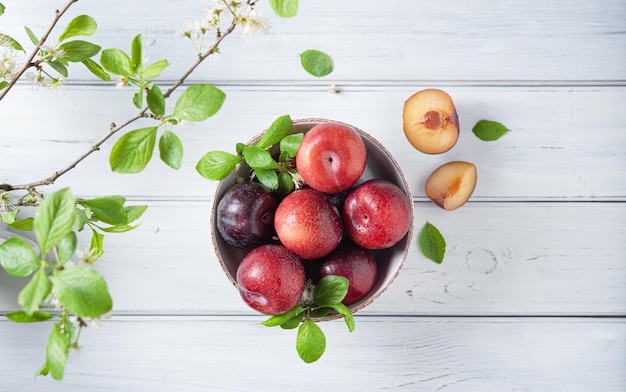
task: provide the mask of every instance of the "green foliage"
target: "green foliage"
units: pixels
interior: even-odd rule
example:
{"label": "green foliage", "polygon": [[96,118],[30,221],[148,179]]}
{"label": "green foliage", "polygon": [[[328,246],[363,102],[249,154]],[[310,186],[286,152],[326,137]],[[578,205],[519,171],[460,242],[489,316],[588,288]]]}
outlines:
{"label": "green foliage", "polygon": [[45,255],[49,251],[71,231],[74,223],[74,216],[75,200],[69,188],[65,188],[51,194],[51,195],[45,198],[35,212],[34,223],[34,229],[41,253]]}
{"label": "green foliage", "polygon": [[216,113],[221,107],[226,97],[225,93],[213,85],[205,84],[197,84],[189,87],[183,92],[176,102],[173,114],[173,116],[186,121],[196,122],[203,121]]}
{"label": "green foliage", "polygon": [[5,7],[1,2],[0,4],[0,15],[3,15],[5,11]]}
{"label": "green foliage", "polygon": [[317,282],[313,291],[311,302],[306,302],[303,306],[297,305],[286,312],[278,315],[274,315],[262,322],[263,325],[270,327],[279,326],[284,329],[298,329],[296,340],[296,350],[300,358],[306,363],[311,363],[316,361],[325,353],[326,339],[322,330],[311,318],[311,313],[324,317],[328,315],[331,309],[335,311],[343,317],[350,333],[356,328],[353,316],[348,307],[341,303],[348,292],[349,282],[346,277],[329,275],[324,277]]}
{"label": "green foliage", "polygon": [[159,148],[160,156],[161,160],[169,166],[175,169],[179,169],[181,167],[183,155],[183,146],[180,140],[176,134],[170,131],[166,130],[161,136],[159,142]]}
{"label": "green foliage", "polygon": [[4,34],[0,33],[0,42],[6,42],[10,44],[14,49],[20,51],[25,52],[25,51],[21,44],[19,44],[16,40],[9,36]]}
{"label": "green foliage", "polygon": [[18,311],[8,312],[4,314],[8,319],[14,322],[21,323],[28,323],[45,321],[53,318],[53,315],[47,312],[35,311],[29,316],[25,311],[22,310]]}
{"label": "green foliage", "polygon": [[510,130],[498,122],[487,120],[480,120],[472,129],[473,133],[480,139],[484,141],[493,141],[497,140],[504,135]]}
{"label": "green foliage", "polygon": [[198,162],[196,166],[197,172],[203,177],[210,180],[221,180],[227,177],[238,165],[242,161],[242,157],[239,155],[235,155],[222,151],[212,151],[205,154]]}
{"label": "green foliage", "polygon": [[112,307],[112,300],[109,294],[106,283],[102,277],[92,268],[79,266],[75,266],[71,268],[54,272],[53,279],[53,286],[59,302],[64,308],[80,317],[98,317],[110,311]]}
{"label": "green foliage", "polygon": [[112,171],[120,173],[136,173],[140,172],[146,167],[152,156],[156,141],[157,127],[148,127],[131,131],[121,137],[113,146],[110,157],[110,166]]}
{"label": "green foliage", "polygon": [[[252,170],[257,180],[267,187],[274,190],[278,189],[285,194],[291,192],[295,187],[293,174],[296,171],[292,162],[288,162],[288,158],[294,157],[301,143],[303,134],[288,135],[292,128],[292,121],[290,115],[283,115],[274,120],[257,143],[248,146],[243,143],[237,143],[235,148],[236,154],[220,151],[212,151],[205,154],[196,165],[196,169],[201,176],[210,180],[221,180],[227,177],[244,160]],[[278,161],[272,154],[272,147],[279,145],[279,152]]]}
{"label": "green foliage", "polygon": [[419,235],[419,243],[422,253],[428,258],[436,263],[441,264],[444,258],[446,247],[446,243],[444,238],[440,232],[435,226],[428,222],[426,222]]}
{"label": "green foliage", "polygon": [[332,60],[329,55],[321,51],[312,49],[304,51],[300,56],[301,62],[302,67],[310,74],[314,76],[319,77],[325,76],[329,74],[333,71],[333,64]]}
{"label": "green foliage", "polygon": [[96,32],[97,26],[96,20],[87,15],[79,15],[70,21],[66,27],[64,31],[59,37],[59,41],[63,41],[69,38],[77,36],[91,36]]}
{"label": "green foliage", "polygon": [[41,265],[37,254],[27,242],[21,238],[17,237],[13,237],[0,244],[0,263],[6,272],[12,276],[21,277],[27,277],[37,270]]}
{"label": "green foliage", "polygon": [[303,321],[298,330],[296,341],[296,349],[301,359],[306,363],[311,363],[317,361],[324,353],[326,346],[326,339],[324,334],[320,327],[315,322],[309,318],[308,318]]}
{"label": "green foliage", "polygon": [[158,86],[154,84],[149,90],[146,97],[148,106],[151,111],[155,114],[161,116],[165,114],[165,99],[163,94]]}
{"label": "green foliage", "polygon": [[281,17],[286,18],[294,17],[297,13],[298,9],[298,0],[268,0],[275,14]]}
{"label": "green foliage", "polygon": [[26,314],[30,316],[39,309],[40,304],[48,297],[52,289],[52,284],[44,268],[39,268],[28,283],[20,292],[18,296],[18,304],[23,307]]}
{"label": "green foliage", "polygon": [[71,341],[68,331],[63,329],[61,322],[55,322],[46,346],[46,354],[45,373],[51,372],[50,373],[55,380],[62,380],[65,366],[68,358]]}

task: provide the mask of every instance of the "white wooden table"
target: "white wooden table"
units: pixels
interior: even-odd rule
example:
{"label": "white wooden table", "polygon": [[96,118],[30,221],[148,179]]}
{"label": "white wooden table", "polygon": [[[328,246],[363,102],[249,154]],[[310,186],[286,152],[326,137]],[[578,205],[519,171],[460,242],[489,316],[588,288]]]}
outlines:
{"label": "white wooden table", "polygon": [[[129,234],[107,237],[106,253],[97,268],[107,279],[115,308],[100,329],[83,331],[80,351],[72,354],[62,382],[32,376],[42,362],[50,323],[20,325],[0,319],[0,390],[7,391],[222,391],[281,390],[534,391],[625,391],[626,382],[626,3],[622,0],[588,1],[501,1],[302,1],[296,18],[280,20],[263,1],[257,8],[274,24],[269,35],[249,37],[236,33],[222,43],[220,61],[203,65],[190,82],[213,83],[228,94],[218,115],[178,132],[186,149],[182,169],[174,172],[155,159],[141,175],[114,175],[107,166],[111,142],[45,190],[71,186],[75,195],[86,197],[120,194],[136,204],[149,204],[142,226]],[[321,117],[350,123],[370,133],[389,149],[407,174],[414,197],[416,229],[429,220],[439,228],[449,242],[445,260],[440,266],[423,257],[414,241],[407,263],[388,291],[356,316],[356,330],[350,335],[340,320],[323,324],[328,340],[326,353],[316,364],[304,365],[295,352],[295,332],[261,327],[264,317],[247,308],[221,270],[210,244],[209,216],[215,183],[200,178],[194,165],[207,150],[232,150],[285,112],[294,118]],[[87,149],[114,123],[134,115],[130,90],[119,90],[76,68],[61,94],[20,84],[1,104],[0,182],[25,183],[48,176]],[[167,58],[172,65],[161,75],[163,86],[178,78],[194,59],[193,49],[174,32],[177,25],[202,13],[203,1],[80,1],[72,7],[67,17],[87,13],[99,21],[96,43],[127,50],[137,32],[153,43],[146,51],[151,60]],[[431,87],[447,90],[456,102],[462,129],[458,144],[448,153],[429,157],[414,150],[403,136],[400,114],[404,100],[416,91]],[[425,179],[441,163],[459,159],[475,162],[480,176],[471,202],[453,212],[443,211],[427,200],[423,190]],[[0,18],[0,30],[26,40],[22,25],[41,32],[49,24],[53,10],[65,2],[3,0],[8,12]],[[332,56],[336,70],[327,77],[316,79],[301,69],[298,54],[307,49],[320,49]],[[496,142],[482,142],[472,134],[471,127],[482,118],[500,121],[513,130]],[[0,272],[0,313],[17,309],[17,292],[25,282]],[[326,91],[333,82],[340,94]]]}

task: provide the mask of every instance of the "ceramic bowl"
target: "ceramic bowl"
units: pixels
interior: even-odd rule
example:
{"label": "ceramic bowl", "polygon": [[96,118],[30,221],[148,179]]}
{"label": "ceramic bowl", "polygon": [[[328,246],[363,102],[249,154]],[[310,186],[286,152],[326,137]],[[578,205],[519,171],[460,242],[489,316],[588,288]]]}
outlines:
{"label": "ceramic bowl", "polygon": [[[397,276],[406,260],[408,254],[413,233],[413,204],[411,201],[411,223],[407,235],[393,247],[384,250],[372,251],[379,269],[377,282],[369,294],[360,301],[350,305],[349,307],[353,313],[364,308],[370,304],[384,292]],[[227,277],[237,289],[236,276],[237,267],[249,249],[239,249],[225,243],[217,231],[216,226],[216,215],[217,204],[228,188],[236,184],[238,178],[250,179],[250,168],[243,162],[235,171],[217,184],[212,204],[211,223],[211,233],[213,245],[220,264]],[[365,144],[367,152],[367,162],[364,172],[356,185],[373,178],[379,178],[391,181],[404,191],[408,198],[412,201],[410,189],[399,165],[386,148],[374,138],[365,132],[353,126],[346,124],[353,128],[362,138]],[[306,132],[314,126],[321,123],[338,121],[323,119],[301,119],[293,121],[292,133]],[[264,133],[260,133],[250,140],[248,144],[253,144],[259,140]],[[317,320],[325,320],[339,317],[336,313]],[[235,295],[239,295],[236,290]]]}

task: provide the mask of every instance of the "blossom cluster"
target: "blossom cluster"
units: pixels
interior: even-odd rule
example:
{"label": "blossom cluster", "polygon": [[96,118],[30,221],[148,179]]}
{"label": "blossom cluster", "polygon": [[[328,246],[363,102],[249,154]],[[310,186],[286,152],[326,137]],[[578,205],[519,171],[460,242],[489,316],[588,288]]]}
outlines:
{"label": "blossom cluster", "polygon": [[[252,35],[256,33],[267,33],[271,27],[271,23],[267,18],[261,17],[254,8],[254,3],[244,3],[234,0],[214,0],[212,4],[205,8],[205,12],[198,21],[187,20],[175,30],[181,36],[193,42],[198,52],[202,52],[202,38],[208,33],[214,33],[219,37],[221,33],[222,16],[225,14],[232,18],[242,28],[242,32],[247,35]],[[200,40],[200,46],[196,45],[196,40]]]}

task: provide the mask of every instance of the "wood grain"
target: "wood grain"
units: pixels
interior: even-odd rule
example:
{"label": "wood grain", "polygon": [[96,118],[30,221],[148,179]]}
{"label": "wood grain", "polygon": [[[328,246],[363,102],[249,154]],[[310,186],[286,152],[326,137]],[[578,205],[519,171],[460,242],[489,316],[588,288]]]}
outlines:
{"label": "wood grain", "polygon": [[[336,70],[324,80],[341,81],[450,81],[473,82],[481,81],[550,82],[601,82],[626,80],[626,52],[623,45],[624,24],[626,8],[621,0],[579,3],[562,0],[538,1],[519,0],[496,3],[450,0],[435,4],[394,0],[384,2],[347,0],[339,4],[332,0],[302,2],[299,15],[291,20],[274,17],[266,2],[259,2],[259,12],[270,19],[274,27],[267,36],[241,37],[240,32],[225,42],[217,66],[206,66],[194,76],[194,80],[274,82],[312,80],[300,67],[298,54],[310,48],[322,50],[332,55]],[[93,15],[100,24],[94,40],[105,48],[129,49],[132,38],[140,32],[151,44],[144,53],[154,62],[166,56],[172,65],[162,76],[166,79],[176,79],[186,65],[194,61],[195,51],[174,30],[186,20],[196,20],[203,16],[205,1],[189,0],[172,2],[135,0],[132,5],[123,0],[110,0],[106,2],[80,2],[72,8],[66,19],[82,13]],[[3,28],[21,42],[28,42],[22,26],[28,24],[37,33],[49,25],[53,7],[61,7],[63,1],[6,1],[7,10],[3,18]],[[96,78],[75,66],[74,79],[92,81]]]}
{"label": "wood grain", "polygon": [[[447,153],[431,156],[415,151],[404,137],[400,114],[405,100],[416,91],[430,85],[408,84],[391,86],[346,86],[338,96],[316,86],[221,86],[227,94],[226,102],[218,114],[202,123],[190,123],[175,131],[182,140],[186,152],[180,171],[172,170],[159,161],[157,152],[144,172],[137,175],[122,175],[110,172],[108,155],[116,136],[99,151],[57,182],[56,187],[70,186],[80,196],[115,194],[143,198],[190,198],[206,200],[213,192],[216,183],[202,179],[195,170],[196,162],[207,152],[213,150],[234,151],[235,143],[247,141],[267,127],[278,116],[286,113],[295,118],[327,118],[349,123],[369,133],[380,141],[398,161],[407,176],[413,194],[421,200],[425,198],[423,187],[428,175],[440,165],[451,160],[467,160],[477,165],[479,181],[472,200],[626,200],[626,134],[623,130],[626,114],[620,104],[626,100],[626,87],[483,87],[449,86],[445,88],[455,100],[461,124],[461,135],[455,147]],[[48,92],[36,93],[27,88],[16,90],[3,103],[5,133],[0,141],[0,179],[20,183],[41,179],[66,166],[108,132],[111,122],[121,123],[136,113],[132,106],[130,90],[120,91],[110,87],[71,87],[63,96],[52,95]],[[484,118],[499,121],[512,130],[497,142],[482,142],[470,132],[475,123]],[[38,116],[25,116],[20,108],[25,101],[38,110]],[[155,124],[146,120],[135,124],[129,130]],[[258,102],[272,102],[259,107]]]}
{"label": "wood grain", "polygon": [[[486,2],[451,0],[434,2],[301,0],[298,16],[290,20],[274,17],[266,1],[258,9],[274,24],[269,35],[248,37],[236,31],[221,47],[222,55],[201,67],[189,82],[214,83],[228,94],[221,111],[204,123],[175,128],[186,149],[181,171],[170,170],[155,158],[141,175],[111,174],[108,159],[113,140],[45,191],[71,186],[75,196],[124,195],[133,203],[150,205],[140,228],[125,235],[106,235],[105,255],[96,268],[105,276],[115,303],[111,318],[98,330],[83,331],[80,350],[71,357],[62,384],[47,378],[31,379],[43,361],[50,323],[20,325],[0,318],[0,391],[246,391],[255,390],[440,391],[625,391],[626,387],[626,115],[626,49],[624,45],[626,6],[623,0],[591,2],[557,0]],[[320,362],[306,366],[295,355],[295,332],[260,327],[261,317],[247,307],[220,269],[209,238],[210,210],[215,183],[202,179],[193,167],[207,150],[233,150],[236,142],[246,141],[285,112],[296,118],[322,117],[350,123],[373,135],[395,156],[408,178],[415,201],[415,236],[426,220],[436,225],[448,240],[445,262],[439,266],[424,258],[414,241],[404,268],[388,290],[370,306],[356,314],[357,328],[351,335],[341,321],[323,323],[329,348]],[[117,90],[78,67],[70,67],[70,81],[54,92],[20,83],[0,104],[0,182],[23,183],[38,180],[60,169],[106,134],[112,122],[120,123],[134,115],[130,89]],[[174,32],[183,21],[200,17],[207,2],[196,0],[78,1],[52,35],[55,39],[72,16],[89,13],[99,21],[94,40],[103,47],[129,50],[132,37],[142,32],[148,61],[167,58],[171,65],[157,81],[163,88],[171,85],[196,58],[191,46]],[[428,156],[414,151],[402,135],[401,113],[403,103],[413,92],[430,87],[446,89],[453,97],[462,123],[459,143],[447,154]],[[433,169],[450,160],[468,160],[478,165],[478,185],[470,203],[453,212],[441,211],[426,199],[422,186]],[[0,28],[29,48],[23,25],[41,34],[65,0],[1,0],[6,9]],[[312,48],[328,52],[336,68],[328,77],[315,78],[303,71],[297,54]],[[501,122],[512,130],[497,142],[482,143],[471,132],[473,124],[484,118]],[[0,270],[0,314],[16,308],[17,293],[27,280],[10,277]],[[334,94],[327,91],[332,83],[341,92]],[[88,240],[84,232],[79,246],[85,247]],[[153,123],[142,121],[130,130]]]}
{"label": "wood grain", "polygon": [[183,390],[188,391],[283,391],[304,383],[307,391],[329,391],[342,384],[359,391],[473,391],[477,390],[512,391],[563,390],[585,392],[591,390],[617,392],[626,389],[626,324],[623,320],[595,318],[513,318],[466,318],[356,317],[356,330],[350,335],[342,321],[325,322],[321,325],[327,337],[327,349],[320,361],[309,365],[302,363],[295,352],[295,332],[260,326],[261,317],[117,317],[104,323],[100,330],[85,330],[81,337],[83,347],[72,356],[62,384],[41,377],[33,381],[32,376],[43,358],[42,346],[49,326],[40,324],[23,327],[0,320],[0,343],[6,360],[0,370],[0,376],[7,391],[108,390],[161,391]]}
{"label": "wood grain", "polygon": [[[622,203],[470,203],[455,211],[443,211],[429,202],[415,204],[415,237],[426,221],[436,224],[448,243],[445,261],[438,265],[424,258],[414,240],[404,268],[388,290],[363,312],[367,314],[418,315],[626,315],[626,272],[623,265],[626,252],[626,206]],[[140,228],[122,235],[107,235],[105,244],[106,254],[96,267],[105,275],[114,299],[114,313],[122,314],[252,314],[221,270],[210,241],[210,204],[202,202],[148,202],[149,206]],[[6,276],[0,286],[0,310],[14,310],[18,288],[26,281]],[[83,246],[87,246],[89,237],[84,237]]]}

